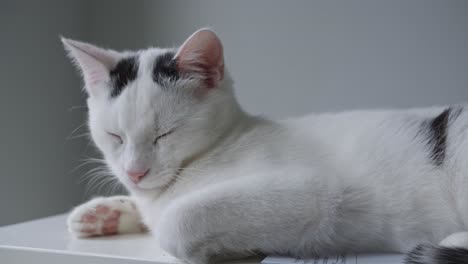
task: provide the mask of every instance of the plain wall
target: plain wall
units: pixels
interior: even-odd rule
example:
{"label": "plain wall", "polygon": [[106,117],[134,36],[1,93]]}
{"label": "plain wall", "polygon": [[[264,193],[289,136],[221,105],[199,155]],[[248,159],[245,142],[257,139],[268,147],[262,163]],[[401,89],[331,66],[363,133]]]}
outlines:
{"label": "plain wall", "polygon": [[86,19],[88,6],[86,1],[72,1],[50,0],[48,1],[3,1],[0,10],[0,85],[1,89],[0,102],[0,225],[8,224],[64,212],[83,199],[84,185],[78,183],[82,174],[79,170],[71,171],[77,166],[86,146],[86,140],[81,139],[71,140],[67,139],[75,128],[85,121],[85,112],[84,108],[71,108],[84,105],[84,94],[80,91],[81,81],[66,57],[58,35],[73,35],[80,38],[88,38]]}
{"label": "plain wall", "polygon": [[[224,43],[226,64],[236,83],[236,89],[241,105],[251,112],[274,117],[284,117],[304,114],[313,111],[329,111],[364,108],[412,107],[456,103],[468,101],[468,2],[461,0],[432,1],[420,0],[370,0],[336,1],[332,0],[302,1],[261,0],[257,1],[241,0],[234,1],[200,0],[174,0],[170,1],[141,1],[122,7],[128,14],[119,21],[108,19],[98,26],[100,30],[115,27],[119,33],[98,39],[110,44],[117,42],[127,33],[134,39],[129,48],[136,48],[149,45],[164,46],[180,45],[192,32],[201,27],[210,26],[218,33]],[[100,0],[94,8],[102,15],[111,3]],[[134,18],[139,26],[130,23]]]}
{"label": "plain wall", "polygon": [[[235,81],[239,101],[249,112],[274,117],[285,117],[304,114],[314,111],[329,111],[364,108],[412,107],[463,102],[468,100],[468,4],[464,0],[429,1],[383,0],[341,1],[217,0],[127,1],[123,0],[75,1],[48,0],[44,1],[6,1],[0,10],[0,75],[2,96],[0,96],[0,163],[2,174],[0,178],[0,225],[63,212],[87,198],[83,184],[79,182],[86,169],[73,170],[87,152],[87,139],[66,140],[72,131],[85,121],[86,109],[70,107],[84,105],[84,94],[78,89],[82,84],[76,71],[67,60],[57,37],[60,34],[117,49],[136,49],[148,46],[177,46],[199,27],[210,26],[218,33],[224,43],[226,64]],[[78,135],[86,130],[78,129]]]}

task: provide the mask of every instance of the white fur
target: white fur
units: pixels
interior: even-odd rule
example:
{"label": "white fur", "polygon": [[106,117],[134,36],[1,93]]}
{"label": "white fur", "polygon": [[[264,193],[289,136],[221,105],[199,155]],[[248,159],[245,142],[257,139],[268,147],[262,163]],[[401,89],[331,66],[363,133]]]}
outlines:
{"label": "white fur", "polygon": [[458,232],[460,233],[455,233],[449,236],[439,243],[440,246],[454,248],[459,247],[464,248],[468,248],[468,232]]}
{"label": "white fur", "polygon": [[[180,80],[173,84],[170,91],[165,91],[152,81],[150,73],[154,58],[167,50],[153,48],[139,52],[140,65],[137,80],[129,84],[118,98],[111,100],[105,96],[90,96],[88,100],[89,112],[89,125],[92,136],[114,174],[126,186],[141,212],[143,221],[160,240],[162,247],[175,256],[193,263],[206,263],[211,256],[225,255],[244,256],[256,252],[302,256],[340,252],[358,252],[381,251],[405,252],[422,242],[438,243],[451,234],[467,230],[468,220],[468,198],[465,190],[468,183],[468,141],[466,135],[468,114],[464,111],[449,128],[445,161],[442,166],[435,166],[431,161],[429,148],[420,132],[421,121],[436,117],[444,108],[438,107],[424,109],[372,111],[315,114],[300,118],[278,121],[269,120],[249,115],[242,111],[235,99],[230,78],[227,74],[217,87],[204,92],[201,97],[195,96],[201,82],[195,78]],[[150,173],[137,186],[128,180],[125,170],[133,166],[150,166]],[[152,141],[156,135],[175,128],[173,133],[153,146]],[[119,133],[124,139],[124,144],[120,145],[105,132]],[[94,89],[109,90],[104,83]]]}

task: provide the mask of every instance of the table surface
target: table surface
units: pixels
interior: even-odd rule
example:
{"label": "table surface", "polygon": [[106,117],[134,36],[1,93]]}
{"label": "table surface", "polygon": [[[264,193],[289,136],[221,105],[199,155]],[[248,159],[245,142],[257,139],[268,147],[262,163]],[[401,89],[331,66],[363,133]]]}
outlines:
{"label": "table surface", "polygon": [[[122,235],[81,239],[74,238],[70,236],[66,228],[66,215],[59,215],[4,227],[0,227],[0,259],[7,259],[11,261],[6,263],[42,263],[42,261],[47,261],[47,263],[60,263],[66,260],[69,263],[83,263],[83,261],[97,263],[136,263],[141,264],[146,263],[177,264],[182,263],[159,248],[157,240],[149,234],[142,234]],[[250,259],[228,263],[235,263],[256,264],[260,263],[260,259]]]}

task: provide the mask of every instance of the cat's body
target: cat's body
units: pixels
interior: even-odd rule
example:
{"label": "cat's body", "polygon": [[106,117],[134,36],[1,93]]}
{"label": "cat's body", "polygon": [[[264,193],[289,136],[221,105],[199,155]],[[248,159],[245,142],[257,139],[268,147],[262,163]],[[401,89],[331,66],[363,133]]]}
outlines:
{"label": "cat's body", "polygon": [[[102,151],[112,171],[129,189],[132,198],[119,198],[122,203],[135,203],[138,209],[122,211],[114,198],[105,198],[80,206],[71,215],[69,224],[72,232],[81,236],[135,231],[127,225],[138,225],[140,216],[129,219],[140,212],[143,223],[160,238],[161,246],[172,254],[193,263],[205,263],[212,257],[237,257],[255,254],[280,254],[302,256],[337,253],[382,251],[407,252],[422,243],[437,244],[450,235],[468,230],[468,195],[465,191],[468,181],[468,113],[460,106],[398,111],[360,111],[321,114],[281,121],[273,121],[251,116],[243,112],[233,97],[231,80],[224,73],[223,60],[219,58],[220,44],[211,31],[203,30],[194,34],[178,51],[159,50],[139,53],[131,64],[122,66],[122,57],[112,63],[114,54],[82,43],[65,40],[65,44],[82,69],[89,94],[90,126],[94,141]],[[468,252],[428,247],[417,248],[408,259],[417,263],[437,263],[440,254],[450,252],[459,263],[468,263]],[[106,207],[108,211],[117,210],[121,220],[117,227],[107,226],[112,232],[96,229],[96,212],[92,211],[97,206]],[[468,234],[458,234],[444,242],[443,246],[468,247]],[[149,131],[161,131],[152,144],[152,135]],[[193,55],[204,62],[190,65],[195,60]],[[152,78],[145,78],[145,72],[152,72]],[[115,135],[117,129],[126,135]],[[145,173],[134,174],[135,168]]]}
{"label": "cat's body", "polygon": [[[159,207],[160,203],[166,205],[186,199],[192,203],[194,199],[188,194],[211,189],[215,192],[222,189],[222,195],[232,192],[232,201],[225,201],[220,206],[233,203],[231,210],[238,211],[247,225],[258,224],[267,230],[248,230],[254,237],[245,239],[245,243],[258,236],[254,245],[276,243],[281,244],[270,253],[305,255],[313,253],[388,251],[406,252],[422,242],[438,243],[450,234],[467,229],[468,221],[466,185],[468,180],[465,176],[468,168],[462,157],[468,154],[456,149],[468,149],[468,137],[464,127],[468,122],[468,115],[462,114],[453,119],[443,164],[435,165],[430,142],[433,131],[428,125],[447,108],[434,108],[411,111],[357,112],[317,115],[280,122],[257,120],[245,120],[253,123],[248,130],[234,136],[235,140],[220,145],[192,164],[179,176],[182,180],[158,198],[158,207],[153,209],[155,200],[136,199],[146,223],[156,223],[164,206]],[[227,232],[236,233],[239,227],[221,218]],[[219,202],[219,196],[215,200],[208,191],[199,198],[204,204],[213,201]],[[210,223],[211,213],[202,213],[197,221]]]}

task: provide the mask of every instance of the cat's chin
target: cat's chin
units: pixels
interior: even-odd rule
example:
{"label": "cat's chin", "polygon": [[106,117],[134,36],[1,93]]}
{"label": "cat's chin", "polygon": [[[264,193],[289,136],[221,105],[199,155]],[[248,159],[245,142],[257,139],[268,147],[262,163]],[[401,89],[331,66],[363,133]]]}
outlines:
{"label": "cat's chin", "polygon": [[127,188],[131,190],[131,191],[144,193],[151,192],[151,193],[158,192],[162,192],[166,190],[173,184],[174,180],[172,177],[171,177],[164,180],[158,180],[158,182],[154,182],[146,183],[144,181],[137,184],[131,183],[128,184]]}
{"label": "cat's chin", "polygon": [[141,195],[145,195],[157,193],[159,193],[164,189],[160,186],[143,186],[143,187],[133,184],[125,186],[130,193]]}
{"label": "cat's chin", "polygon": [[135,191],[148,191],[160,189],[163,187],[158,184],[159,185],[145,185],[129,184],[129,186],[127,186],[127,188]]}

